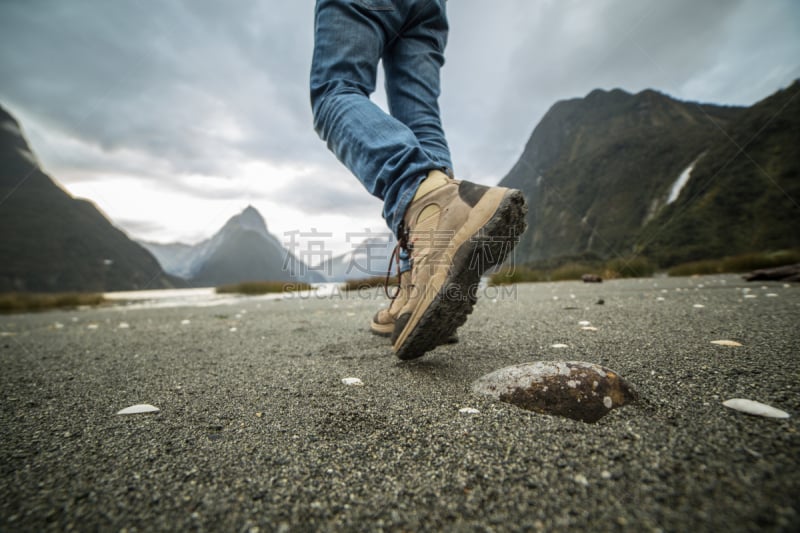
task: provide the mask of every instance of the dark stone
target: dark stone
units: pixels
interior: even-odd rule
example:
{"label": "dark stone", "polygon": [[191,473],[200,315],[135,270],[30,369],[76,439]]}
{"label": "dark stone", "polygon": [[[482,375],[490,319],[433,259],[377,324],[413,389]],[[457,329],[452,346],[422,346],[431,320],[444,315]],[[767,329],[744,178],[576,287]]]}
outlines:
{"label": "dark stone", "polygon": [[599,275],[591,274],[585,274],[581,276],[581,278],[584,283],[602,283],[602,279]]}
{"label": "dark stone", "polygon": [[586,422],[595,422],[613,409],[635,401],[638,395],[617,373],[595,364],[580,362],[536,362],[503,368],[481,377],[473,385],[473,392],[489,395],[527,410],[545,414],[561,416]]}
{"label": "dark stone", "polygon": [[779,267],[756,270],[744,275],[743,278],[747,281],[757,281],[764,280],[800,282],[800,263],[789,265]]}

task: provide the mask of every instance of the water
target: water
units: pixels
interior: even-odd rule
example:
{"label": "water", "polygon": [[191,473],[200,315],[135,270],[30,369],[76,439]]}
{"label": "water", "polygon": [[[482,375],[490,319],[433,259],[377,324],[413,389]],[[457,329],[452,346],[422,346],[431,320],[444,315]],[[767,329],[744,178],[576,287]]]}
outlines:
{"label": "water", "polygon": [[309,297],[323,298],[338,294],[340,283],[320,283],[314,285],[312,291],[303,291],[291,293],[273,293],[255,296],[236,294],[218,294],[214,287],[179,289],[129,291],[120,291],[104,293],[104,297],[115,304],[121,309],[145,309],[183,307],[208,307],[224,305],[233,305],[244,301],[259,301],[278,300],[286,298]]}

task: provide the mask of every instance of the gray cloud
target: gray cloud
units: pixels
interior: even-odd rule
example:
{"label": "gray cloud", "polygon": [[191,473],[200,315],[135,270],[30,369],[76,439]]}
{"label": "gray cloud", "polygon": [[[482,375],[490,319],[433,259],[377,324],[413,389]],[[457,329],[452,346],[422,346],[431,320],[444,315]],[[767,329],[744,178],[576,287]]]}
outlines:
{"label": "gray cloud", "polygon": [[501,2],[490,9],[478,9],[474,1],[450,2],[451,32],[447,71],[450,83],[443,107],[457,166],[466,162],[470,172],[479,175],[506,171],[513,165],[536,124],[553,103],[561,99],[584,96],[596,88],[621,88],[633,92],[652,87],[679,98],[734,104],[752,104],[800,75],[800,41],[796,30],[800,14],[800,4],[786,0],[765,3],[751,0],[719,0],[699,2],[688,0],[635,2],[628,0],[536,2]]}
{"label": "gray cloud", "polygon": [[[175,2],[8,0],[0,4],[0,101],[36,120],[36,140],[58,135],[96,149],[79,151],[56,141],[42,150],[55,178],[62,168],[96,174],[122,172],[165,181],[165,185],[199,197],[235,198],[237,189],[210,192],[181,179],[182,173],[223,177],[244,159],[330,170],[337,180],[309,177],[278,191],[264,191],[264,197],[297,204],[308,213],[376,213],[378,206],[338,164],[312,130],[307,85],[313,41],[313,2],[179,0]],[[459,176],[485,182],[497,181],[513,165],[538,120],[555,101],[587,94],[596,87],[637,91],[649,86],[681,98],[749,105],[800,75],[800,40],[796,33],[800,4],[791,0],[628,1],[606,0],[596,2],[507,0],[489,5],[485,0],[459,0],[448,3],[451,31],[443,77],[442,114]],[[240,192],[243,199],[255,193],[250,190]]]}
{"label": "gray cloud", "polygon": [[282,3],[280,10],[265,2],[238,2],[234,5],[209,2],[187,1],[146,5],[139,2],[52,2],[3,4],[0,30],[5,36],[14,35],[14,46],[2,46],[0,62],[4,75],[1,97],[41,119],[45,125],[87,140],[110,152],[123,148],[140,150],[170,162],[174,172],[224,174],[229,161],[246,156],[280,162],[315,157],[324,150],[312,130],[307,94],[307,65],[312,47],[311,5],[303,3]]}
{"label": "gray cloud", "polygon": [[270,200],[297,206],[303,213],[314,214],[326,213],[353,216],[373,217],[381,212],[381,201],[371,197],[355,179],[331,179],[331,175],[315,174],[306,176],[293,180],[291,184],[271,192]]}

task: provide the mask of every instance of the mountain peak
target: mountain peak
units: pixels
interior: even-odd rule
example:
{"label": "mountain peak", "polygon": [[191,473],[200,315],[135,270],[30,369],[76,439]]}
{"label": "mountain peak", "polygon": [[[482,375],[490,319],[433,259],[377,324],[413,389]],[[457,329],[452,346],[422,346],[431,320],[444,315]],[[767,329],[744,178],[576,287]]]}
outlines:
{"label": "mountain peak", "polygon": [[248,205],[241,213],[231,218],[228,224],[235,224],[244,229],[253,230],[262,233],[268,233],[266,222],[257,209],[251,205]]}

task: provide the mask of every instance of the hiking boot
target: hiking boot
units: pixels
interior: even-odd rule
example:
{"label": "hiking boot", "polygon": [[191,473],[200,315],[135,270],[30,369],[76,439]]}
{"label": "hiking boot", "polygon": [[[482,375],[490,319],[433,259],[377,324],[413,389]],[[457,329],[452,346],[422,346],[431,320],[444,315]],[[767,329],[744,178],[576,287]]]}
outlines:
{"label": "hiking boot", "polygon": [[[390,305],[386,308],[380,309],[373,317],[370,324],[370,330],[373,334],[384,337],[391,337],[393,332],[398,312],[405,306],[409,299],[411,274],[410,273],[410,263],[408,263],[406,272],[398,272],[398,278],[400,282],[394,295],[389,295],[389,276],[387,271],[387,278],[384,287],[387,296],[391,301]],[[446,344],[453,344],[458,342],[458,337],[455,333],[446,340]],[[397,247],[393,255],[398,252]],[[407,255],[404,259],[410,259]],[[398,271],[400,269],[398,260]]]}
{"label": "hiking boot", "polygon": [[489,187],[452,179],[440,171],[432,171],[421,184],[405,215],[399,245],[411,253],[411,270],[406,291],[406,300],[395,314],[392,306],[388,312],[396,317],[392,337],[394,353],[401,359],[413,359],[446,342],[466,320],[476,301],[480,277],[486,270],[503,262],[516,244],[525,227],[526,203],[520,191],[499,187]]}
{"label": "hiking boot", "polygon": [[393,296],[388,293],[388,273],[386,283],[384,289],[391,302],[389,306],[378,311],[371,320],[370,331],[374,334],[385,337],[390,337],[394,330],[395,321],[400,310],[407,304],[409,297],[409,282],[411,278],[410,271],[398,274],[399,284],[397,291]]}
{"label": "hiking boot", "polygon": [[[393,301],[389,306],[378,311],[373,318],[369,325],[369,330],[376,336],[390,338],[394,330],[394,324],[397,319],[396,312],[400,309]],[[458,333],[452,333],[443,344],[456,344],[458,341]],[[393,314],[392,310],[396,311]]]}

